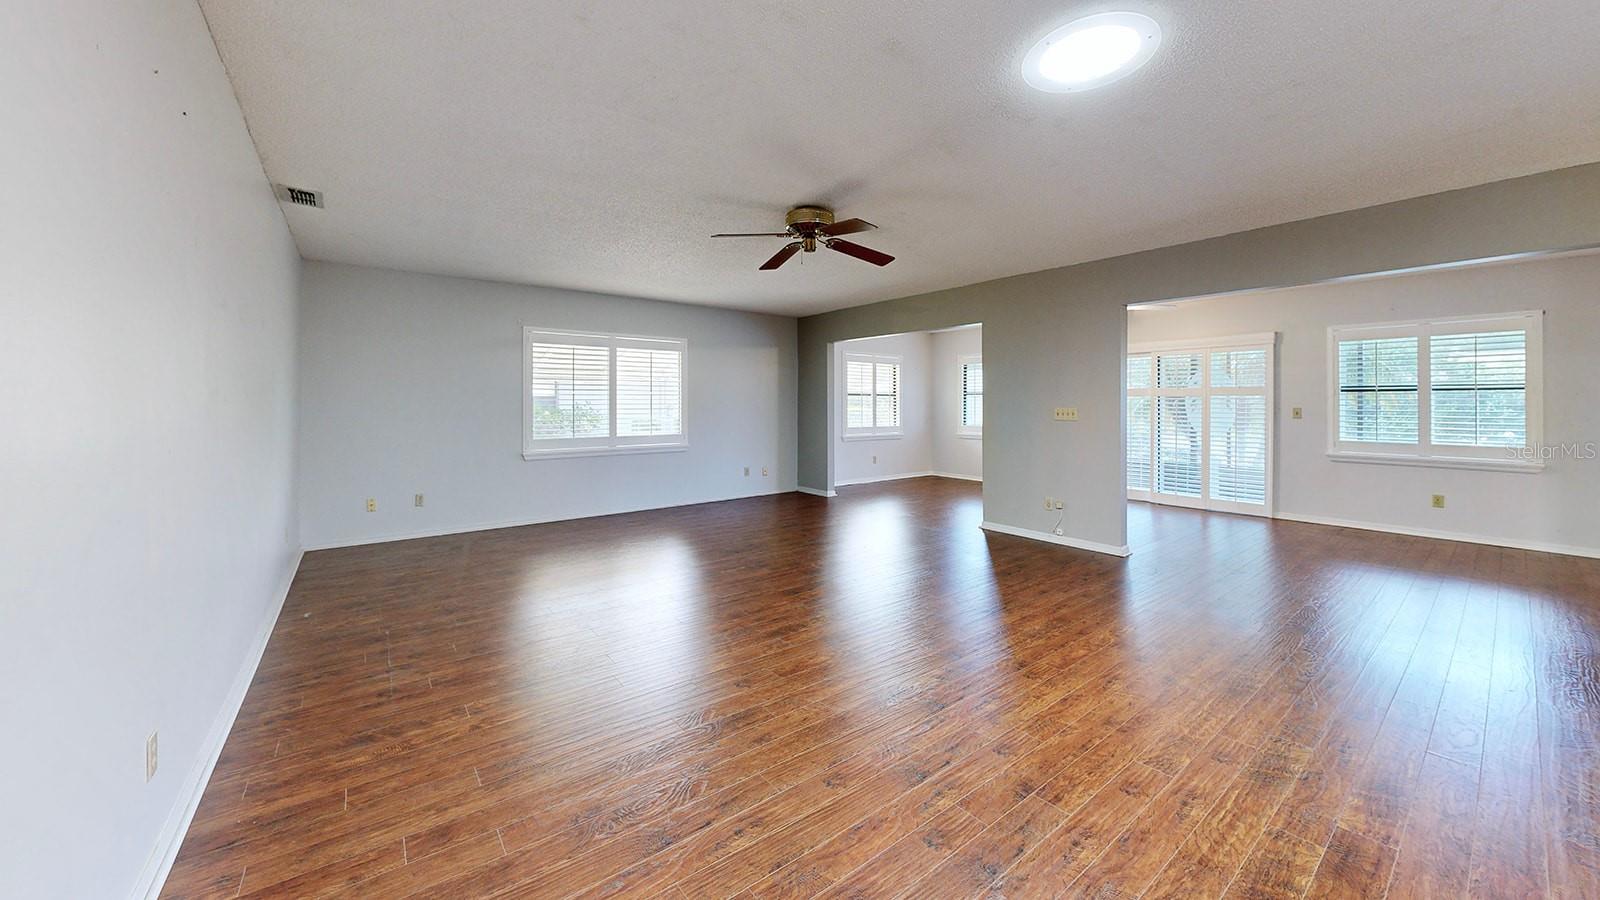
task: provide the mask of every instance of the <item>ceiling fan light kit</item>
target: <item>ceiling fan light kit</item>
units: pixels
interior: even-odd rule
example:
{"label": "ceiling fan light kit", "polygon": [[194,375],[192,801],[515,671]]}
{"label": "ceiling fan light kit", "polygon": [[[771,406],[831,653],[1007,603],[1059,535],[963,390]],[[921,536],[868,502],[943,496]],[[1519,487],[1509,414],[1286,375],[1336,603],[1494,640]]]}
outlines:
{"label": "ceiling fan light kit", "polygon": [[814,253],[820,246],[882,267],[893,261],[894,257],[843,239],[839,236],[876,229],[875,225],[858,218],[837,221],[832,210],[817,206],[799,206],[786,213],[786,229],[780,232],[748,233],[720,233],[711,236],[715,238],[734,237],[778,237],[790,239],[787,244],[758,268],[763,271],[776,269],[799,252]]}

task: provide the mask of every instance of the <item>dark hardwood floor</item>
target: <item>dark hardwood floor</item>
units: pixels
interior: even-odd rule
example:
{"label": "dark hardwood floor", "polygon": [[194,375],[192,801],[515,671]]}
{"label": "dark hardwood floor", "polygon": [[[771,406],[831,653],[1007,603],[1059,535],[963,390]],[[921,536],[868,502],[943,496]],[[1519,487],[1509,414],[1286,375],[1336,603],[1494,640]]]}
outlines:
{"label": "dark hardwood floor", "polygon": [[165,890],[169,896],[405,896],[926,897],[1600,897],[1600,561],[1133,504],[1129,560],[981,532],[978,485],[922,479],[850,489],[831,501],[797,494],[308,554]]}

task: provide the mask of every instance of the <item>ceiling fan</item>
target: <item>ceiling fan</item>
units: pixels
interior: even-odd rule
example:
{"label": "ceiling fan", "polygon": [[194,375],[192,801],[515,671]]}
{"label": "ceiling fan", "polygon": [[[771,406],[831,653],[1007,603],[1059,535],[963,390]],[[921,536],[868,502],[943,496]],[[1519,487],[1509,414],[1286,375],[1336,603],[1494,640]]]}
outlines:
{"label": "ceiling fan", "polygon": [[798,252],[815,252],[819,245],[881,267],[893,261],[894,257],[849,241],[843,240],[840,236],[874,229],[878,227],[857,217],[836,222],[833,211],[824,207],[800,206],[789,211],[786,217],[786,230],[779,232],[753,233],[722,233],[711,235],[715,238],[736,237],[786,237],[791,241],[759,267],[759,271],[777,269]]}

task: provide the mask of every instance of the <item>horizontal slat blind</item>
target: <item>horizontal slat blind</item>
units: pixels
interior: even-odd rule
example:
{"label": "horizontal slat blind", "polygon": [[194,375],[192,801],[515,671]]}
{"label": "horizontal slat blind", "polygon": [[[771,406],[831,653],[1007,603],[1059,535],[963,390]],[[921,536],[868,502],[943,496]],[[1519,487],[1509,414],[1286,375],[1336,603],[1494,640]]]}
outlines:
{"label": "horizontal slat blind", "polygon": [[530,436],[535,440],[602,438],[610,436],[610,351],[608,347],[535,341],[529,344],[529,368],[531,403]]}
{"label": "horizontal slat blind", "polygon": [[1126,360],[1127,374],[1127,387],[1129,391],[1148,390],[1152,385],[1152,357],[1148,354],[1129,355]]}
{"label": "horizontal slat blind", "polygon": [[1201,388],[1203,375],[1202,362],[1202,353],[1185,353],[1159,354],[1157,365],[1157,388]]}
{"label": "horizontal slat blind", "polygon": [[1267,353],[1265,349],[1216,350],[1211,353],[1211,388],[1262,388],[1266,386],[1267,364]]}
{"label": "horizontal slat blind", "polygon": [[1126,461],[1127,487],[1130,491],[1148,492],[1152,485],[1151,457],[1152,417],[1151,397],[1153,360],[1150,354],[1133,354],[1126,357],[1127,409]]}
{"label": "horizontal slat blind", "polygon": [[1224,395],[1209,396],[1210,460],[1209,494],[1211,499],[1246,504],[1266,504],[1268,438],[1266,398],[1264,394]]}
{"label": "horizontal slat blind", "polygon": [[1337,343],[1339,388],[1338,432],[1340,441],[1398,444],[1416,444],[1419,438],[1418,371],[1418,337],[1401,337],[1342,340]]}
{"label": "horizontal slat blind", "polygon": [[1481,447],[1522,447],[1527,442],[1527,343],[1525,330],[1436,335],[1430,338],[1430,429],[1433,444]]}
{"label": "horizontal slat blind", "polygon": [[964,428],[981,428],[983,424],[983,366],[981,361],[962,362],[962,414],[961,423]]}
{"label": "horizontal slat blind", "polygon": [[616,348],[617,391],[617,432],[618,437],[663,436],[676,435],[682,433],[681,386],[681,351],[623,346]]}
{"label": "horizontal slat blind", "polygon": [[873,363],[849,359],[846,364],[847,401],[846,416],[846,428],[873,428]]}
{"label": "horizontal slat blind", "polygon": [[1129,490],[1148,491],[1151,487],[1151,398],[1147,395],[1131,395],[1127,398],[1128,412],[1127,457],[1127,486]]}
{"label": "horizontal slat blind", "polygon": [[[1157,396],[1155,400],[1156,406],[1155,491],[1162,493],[1190,497],[1200,497],[1202,493],[1202,398],[1198,396]],[[1198,355],[1194,369],[1198,370]]]}
{"label": "horizontal slat blind", "polygon": [[876,370],[875,389],[876,406],[874,426],[878,428],[895,428],[900,425],[899,386],[900,365],[896,363],[878,363],[874,365]]}

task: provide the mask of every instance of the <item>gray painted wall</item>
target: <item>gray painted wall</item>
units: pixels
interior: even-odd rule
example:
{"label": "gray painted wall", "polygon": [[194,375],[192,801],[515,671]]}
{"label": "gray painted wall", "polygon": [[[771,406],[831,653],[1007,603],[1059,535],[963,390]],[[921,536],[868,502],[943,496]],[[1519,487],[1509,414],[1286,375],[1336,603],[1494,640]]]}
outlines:
{"label": "gray painted wall", "polygon": [[[304,266],[300,358],[301,538],[307,548],[606,514],[795,490],[795,322],[792,318],[616,296],[308,261]],[[686,338],[686,450],[680,452],[524,460],[520,453],[523,326]],[[365,511],[368,496],[377,500],[376,512]],[[426,496],[423,508],[412,505],[418,492]]]}
{"label": "gray painted wall", "polygon": [[[867,482],[900,476],[925,474],[931,471],[933,456],[932,411],[930,355],[931,334],[913,333],[836,344],[836,399],[831,405],[835,417],[833,449],[835,453],[835,483],[839,485]],[[898,357],[901,362],[900,397],[902,434],[894,437],[855,437],[843,440],[845,353],[863,353]]]}
{"label": "gray painted wall", "polygon": [[[1537,309],[1544,311],[1544,444],[1600,444],[1600,410],[1591,402],[1600,372],[1600,254],[1401,275],[1191,301],[1164,308],[1129,311],[1129,343],[1157,342],[1271,332],[1278,333],[1275,464],[1278,515],[1463,536],[1486,541],[1600,555],[1600,459],[1554,455],[1539,474],[1339,462],[1327,457],[1330,410],[1328,327],[1466,315],[1489,315]],[[1434,492],[1448,497],[1445,510],[1430,507]],[[1303,408],[1302,420],[1289,415],[1293,407]]]}
{"label": "gray painted wall", "polygon": [[[985,519],[1041,532],[1055,522],[1040,501],[1048,494],[1066,498],[1065,536],[1111,547],[1125,545],[1121,358],[1124,353],[1127,303],[1314,283],[1347,276],[1521,253],[1600,245],[1600,164],[1591,164],[1088,263],[846,309],[799,320],[799,485],[822,489],[830,487],[827,463],[829,343],[841,340],[983,322],[986,354]],[[1078,406],[1082,418],[1074,424],[1053,421],[1054,406]],[[916,258],[901,258],[898,265],[916,265]]]}
{"label": "gray painted wall", "polygon": [[968,436],[960,434],[962,397],[960,359],[964,356],[982,356],[982,328],[966,328],[952,331],[936,332],[931,335],[930,366],[932,373],[932,433],[931,442],[933,470],[938,473],[978,479],[982,478],[982,436]]}
{"label": "gray painted wall", "polygon": [[[0,528],[0,709],[9,735],[0,747],[1,897],[34,899],[141,897],[166,865],[242,695],[298,558],[294,492],[295,345],[299,259],[197,5],[191,2],[101,2],[8,5],[0,77],[7,132],[0,142],[0,169],[10,174],[0,232],[0,488],[8,504]],[[159,731],[157,772],[145,778],[145,741]]]}

